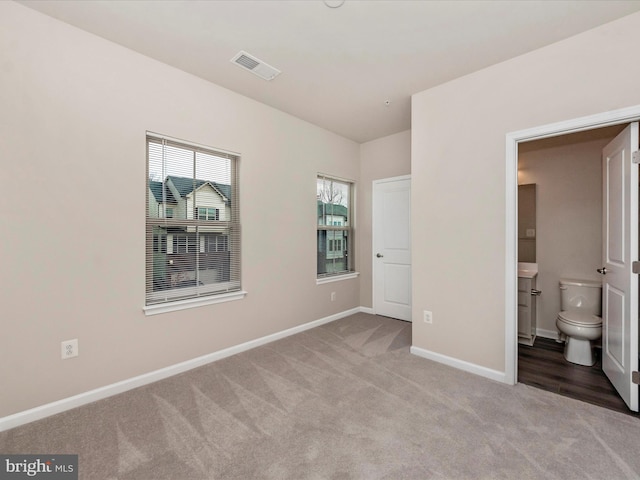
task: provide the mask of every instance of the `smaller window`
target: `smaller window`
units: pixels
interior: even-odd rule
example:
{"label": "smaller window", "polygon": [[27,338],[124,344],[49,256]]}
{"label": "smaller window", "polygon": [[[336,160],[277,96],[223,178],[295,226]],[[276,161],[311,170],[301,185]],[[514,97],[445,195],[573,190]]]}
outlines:
{"label": "smaller window", "polygon": [[174,247],[173,251],[176,253],[181,254],[187,253],[187,237],[183,235],[177,235],[175,236],[174,237]]}
{"label": "smaller window", "polygon": [[198,219],[201,220],[212,220],[219,221],[219,209],[215,208],[203,207],[198,207],[197,211]]}
{"label": "smaller window", "polygon": [[323,176],[318,176],[317,181],[317,278],[323,278],[329,276],[347,274],[354,272],[353,260],[353,234],[352,225],[353,211],[352,207],[353,189],[353,183]]}
{"label": "smaller window", "polygon": [[204,239],[202,252],[210,253],[219,252],[226,252],[229,250],[228,241],[228,236],[226,235],[214,234],[216,235],[209,235]]}
{"label": "smaller window", "polygon": [[168,207],[164,204],[159,204],[158,207],[158,217],[161,218],[173,218],[173,209],[172,207]]}
{"label": "smaller window", "polygon": [[177,234],[173,236],[173,249],[172,253],[182,254],[193,253],[197,253],[197,247],[196,236],[194,235]]}
{"label": "smaller window", "polygon": [[153,239],[153,251],[156,253],[168,253],[166,252],[167,246],[167,242],[166,235],[162,234],[154,234]]}

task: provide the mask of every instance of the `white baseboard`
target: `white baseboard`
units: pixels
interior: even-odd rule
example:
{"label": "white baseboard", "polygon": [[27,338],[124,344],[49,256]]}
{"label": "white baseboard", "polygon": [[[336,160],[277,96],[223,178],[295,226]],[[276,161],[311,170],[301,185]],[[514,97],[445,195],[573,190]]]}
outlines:
{"label": "white baseboard", "polygon": [[374,309],[371,307],[360,307],[360,312],[370,314],[375,315]]}
{"label": "white baseboard", "polygon": [[369,313],[371,309],[364,307],[358,307],[335,314],[288,329],[183,362],[79,394],[11,415],[0,418],[0,432],[93,402],[170,377],[175,375],[266,344],[360,312]]}
{"label": "white baseboard", "polygon": [[549,330],[537,328],[536,331],[536,335],[539,337],[551,339],[556,340],[558,339],[558,331],[556,330]]}
{"label": "white baseboard", "polygon": [[508,383],[504,372],[497,371],[468,362],[413,346],[410,348],[410,352],[415,355],[440,363],[468,372],[496,381],[503,383]]}

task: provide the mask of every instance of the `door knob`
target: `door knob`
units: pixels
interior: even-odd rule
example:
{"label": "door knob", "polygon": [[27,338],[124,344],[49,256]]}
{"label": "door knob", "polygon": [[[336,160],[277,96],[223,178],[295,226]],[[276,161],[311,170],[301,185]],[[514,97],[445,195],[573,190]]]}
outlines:
{"label": "door knob", "polygon": [[377,253],[376,256],[377,258],[381,258],[384,256],[380,253]]}
{"label": "door knob", "polygon": [[597,269],[598,273],[605,275],[607,272],[607,271],[606,267],[601,268]]}

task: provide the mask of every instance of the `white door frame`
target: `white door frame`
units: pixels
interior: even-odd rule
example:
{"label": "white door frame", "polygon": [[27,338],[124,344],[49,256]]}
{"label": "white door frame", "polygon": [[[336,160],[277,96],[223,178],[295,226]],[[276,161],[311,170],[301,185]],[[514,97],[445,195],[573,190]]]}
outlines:
{"label": "white door frame", "polygon": [[545,125],[506,134],[506,173],[505,177],[506,185],[505,254],[505,382],[514,386],[517,382],[518,358],[517,325],[517,195],[518,143],[552,137],[640,120],[640,105]]}
{"label": "white door frame", "polygon": [[377,263],[375,260],[375,226],[374,224],[377,218],[375,210],[376,201],[374,197],[375,193],[375,185],[384,183],[407,180],[411,180],[411,174],[385,178],[374,180],[372,182],[372,198],[371,202],[372,208],[371,237],[372,256],[371,260],[372,270],[371,269],[372,275],[371,277],[372,281],[372,309],[374,314],[377,314],[376,309],[376,294],[375,283]]}

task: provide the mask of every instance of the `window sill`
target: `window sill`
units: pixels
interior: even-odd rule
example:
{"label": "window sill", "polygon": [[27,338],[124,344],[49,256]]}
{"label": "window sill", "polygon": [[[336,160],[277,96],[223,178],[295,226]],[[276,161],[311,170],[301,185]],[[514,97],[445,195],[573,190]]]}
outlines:
{"label": "window sill", "polygon": [[328,283],[345,280],[356,278],[359,276],[359,272],[351,272],[349,273],[336,275],[319,278],[316,279],[316,284],[318,285]]}
{"label": "window sill", "polygon": [[213,304],[226,302],[243,299],[247,294],[246,290],[224,294],[214,295],[190,299],[184,300],[174,301],[158,304],[151,305],[143,307],[143,311],[147,316],[165,313],[203,306]]}

